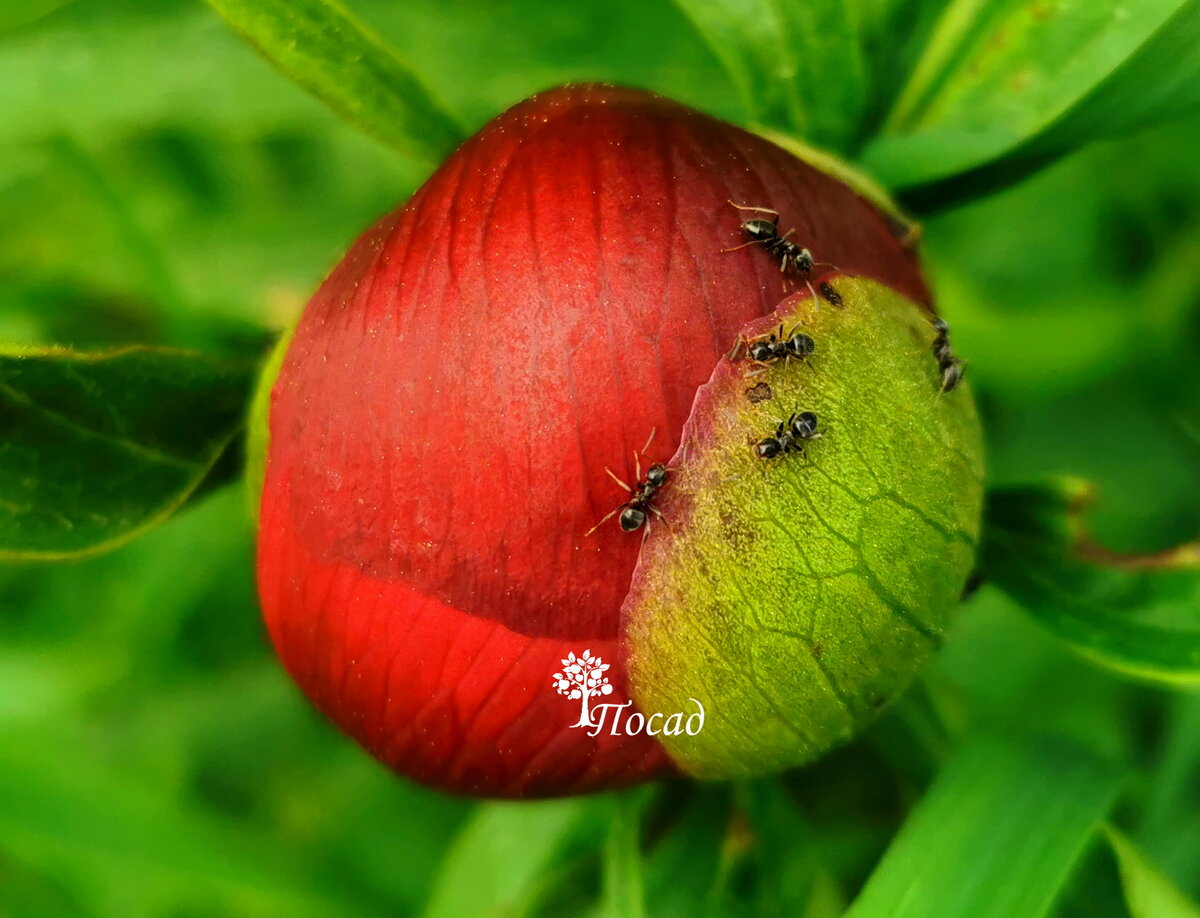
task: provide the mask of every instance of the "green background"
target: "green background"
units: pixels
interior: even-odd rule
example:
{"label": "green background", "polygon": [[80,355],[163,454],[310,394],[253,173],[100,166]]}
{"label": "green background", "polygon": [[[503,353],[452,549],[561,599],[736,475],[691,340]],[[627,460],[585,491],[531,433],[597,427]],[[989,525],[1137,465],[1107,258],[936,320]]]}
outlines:
{"label": "green background", "polygon": [[[212,489],[161,528],[107,555],[65,564],[0,565],[0,916],[419,915],[841,915],[904,824],[904,833],[853,915],[1193,915],[1181,893],[1200,895],[1200,700],[1193,689],[1134,682],[1076,656],[994,586],[986,585],[964,605],[945,651],[912,694],[852,746],[784,779],[734,785],[670,786],[617,796],[539,805],[486,805],[442,796],[393,778],[316,716],[274,662],[259,620],[252,582],[253,532],[240,482]],[[359,133],[256,56],[209,8],[186,0],[7,0],[0,12],[0,341],[92,349],[133,342],[187,347],[233,357],[262,353],[362,227],[409,195],[431,167]],[[907,195],[921,211],[927,269],[984,413],[993,486],[1060,472],[1094,481],[1100,499],[1089,520],[1099,541],[1127,552],[1165,549],[1200,533],[1200,115],[1148,112],[1118,138],[1082,144],[1019,183],[985,196],[991,173],[950,191]],[[528,93],[571,79],[606,79],[655,89],[737,122],[757,120],[832,144],[894,181],[955,142],[934,132],[917,151],[871,143],[897,115],[894,94],[920,61],[932,61],[926,96],[939,84],[937,48],[947,6],[970,14],[969,39],[987,61],[1022,43],[1019,25],[1043,7],[1085,18],[1092,4],[857,2],[869,29],[853,54],[814,44],[803,99],[774,99],[775,61],[792,62],[806,38],[766,23],[766,55],[717,54],[681,10],[721,7],[720,3],[415,0],[401,4],[355,0],[354,11],[373,24],[468,131]],[[925,111],[966,110],[993,124],[1015,123],[1008,83],[983,67]],[[1126,834],[1124,897],[1114,856],[1090,829],[1106,816]],[[989,9],[1015,9],[999,43],[988,44]],[[902,888],[940,848],[946,846],[914,901]],[[1024,816],[1047,819],[1044,837],[1022,830]],[[1154,58],[1185,69],[1187,50]],[[1038,69],[1020,66],[1011,77],[1037,81]],[[797,125],[796,109],[824,114]]]}

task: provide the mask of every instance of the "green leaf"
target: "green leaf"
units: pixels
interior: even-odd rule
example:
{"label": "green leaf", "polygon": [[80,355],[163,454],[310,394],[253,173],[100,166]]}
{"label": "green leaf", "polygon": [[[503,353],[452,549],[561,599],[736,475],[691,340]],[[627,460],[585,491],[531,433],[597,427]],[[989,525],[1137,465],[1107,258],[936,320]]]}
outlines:
{"label": "green leaf", "polygon": [[1112,826],[1105,826],[1105,833],[1116,857],[1127,906],[1132,918],[1200,918],[1200,907],[1188,897],[1168,878],[1125,836]]}
{"label": "green leaf", "polygon": [[675,0],[709,45],[735,85],[750,119],[765,126],[780,128],[827,147],[843,150],[858,132],[866,106],[867,84],[865,63],[853,4],[840,0],[809,0],[805,2],[774,0]]}
{"label": "green leaf", "polygon": [[50,732],[9,728],[0,751],[0,850],[34,863],[55,865],[61,878],[97,876],[122,887],[126,896],[135,877],[137,896],[124,902],[152,903],[188,896],[200,913],[271,917],[363,915],[363,910],[338,901],[324,881],[307,872],[304,860],[280,847],[278,838],[267,833],[239,831],[187,799],[181,800],[151,782],[94,758],[64,755],[62,741],[76,738]]}
{"label": "green leaf", "polygon": [[1048,911],[1117,795],[1121,779],[1116,768],[1075,746],[1039,739],[1009,740],[982,735],[968,744],[952,760],[906,822],[847,914],[849,918],[1038,918]]}
{"label": "green leaf", "polygon": [[206,0],[232,27],[279,71],[330,106],[345,119],[409,156],[437,164],[460,142],[463,133],[393,50],[336,0]]}
{"label": "green leaf", "polygon": [[542,890],[546,876],[572,842],[589,827],[597,828],[599,810],[595,799],[581,798],[550,801],[486,803],[479,805],[443,858],[441,868],[433,879],[430,897],[423,914],[424,918],[456,918],[467,914],[479,918],[504,918],[524,914]]}
{"label": "green leaf", "polygon": [[925,211],[1006,185],[1093,140],[1117,136],[1200,108],[1200,58],[1192,52],[1200,41],[1200,0],[1142,0],[1131,4],[1101,3],[1082,5],[1053,0],[1031,3],[1020,0],[955,0],[947,8],[910,80],[901,92],[879,139],[864,153],[863,164],[893,188],[903,189],[903,200]]}
{"label": "green leaf", "polygon": [[758,128],[757,133],[784,149],[796,157],[844,183],[883,212],[893,227],[893,231],[907,243],[916,243],[921,231],[920,226],[905,214],[886,189],[871,177],[844,160],[810,144],[801,141],[792,136],[766,128]]}
{"label": "green leaf", "polygon": [[252,380],[252,367],[191,352],[140,347],[81,354],[59,349],[0,351],[0,560],[56,560],[94,554],[117,547],[172,515],[205,480],[241,427]]}
{"label": "green leaf", "polygon": [[729,916],[732,912],[723,894],[727,863],[734,845],[728,843],[730,824],[731,786],[723,783],[678,785],[682,793],[678,799],[667,796],[668,824],[646,853],[642,869],[647,912],[655,918],[695,918],[699,916]]}
{"label": "green leaf", "polygon": [[0,11],[0,36],[33,23],[76,0],[9,0]]}
{"label": "green leaf", "polygon": [[989,494],[983,556],[984,572],[1045,626],[1089,658],[1124,673],[1169,683],[1200,684],[1200,543],[1194,542],[1152,555],[1121,555],[1090,541],[1082,526],[1082,512],[1092,499],[1092,488],[1076,479],[1063,479],[1047,484],[999,489]]}
{"label": "green leaf", "polygon": [[613,808],[604,853],[603,885],[605,914],[610,918],[642,918],[645,914],[645,899],[642,874],[642,857],[640,843],[640,821],[645,795],[632,791],[615,793],[612,798]]}
{"label": "green leaf", "polygon": [[755,895],[757,915],[793,915],[806,917],[843,915],[846,904],[833,874],[825,860],[820,838],[806,822],[778,776],[740,783],[735,789],[741,810],[745,815],[752,840],[747,854],[757,876]]}
{"label": "green leaf", "polygon": [[[1136,839],[1140,849],[1167,873],[1180,879],[1194,876],[1195,853],[1200,842],[1200,693],[1180,692],[1169,695],[1163,716],[1161,745],[1157,760],[1147,775]],[[1195,876],[1190,892],[1200,893]]]}

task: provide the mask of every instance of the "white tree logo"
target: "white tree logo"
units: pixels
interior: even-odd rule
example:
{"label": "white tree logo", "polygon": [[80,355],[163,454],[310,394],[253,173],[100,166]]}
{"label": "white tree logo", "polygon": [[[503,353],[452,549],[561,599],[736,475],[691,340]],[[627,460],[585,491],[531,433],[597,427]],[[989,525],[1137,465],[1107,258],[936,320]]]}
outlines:
{"label": "white tree logo", "polygon": [[588,649],[578,657],[571,651],[566,659],[562,659],[563,669],[552,677],[558,694],[581,701],[581,711],[579,720],[572,727],[594,727],[588,703],[594,696],[611,694],[613,690],[608,678],[604,673],[610,668],[609,664],[604,664],[600,657],[591,655]]}

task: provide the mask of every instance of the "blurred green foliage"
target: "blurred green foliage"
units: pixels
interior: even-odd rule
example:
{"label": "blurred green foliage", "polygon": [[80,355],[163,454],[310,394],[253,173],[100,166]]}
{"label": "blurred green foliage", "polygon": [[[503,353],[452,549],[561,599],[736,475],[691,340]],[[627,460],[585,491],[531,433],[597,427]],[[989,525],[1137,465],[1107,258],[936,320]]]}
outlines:
{"label": "blurred green foliage", "polygon": [[115,549],[168,518],[227,462],[230,443],[244,427],[246,394],[256,373],[253,360],[230,361],[186,350],[132,346],[82,354],[58,348],[0,348],[0,433],[7,442],[0,454],[0,560],[65,560]]}
{"label": "blurred green foliage", "polygon": [[[625,914],[642,894],[647,915],[841,915],[928,786],[933,806],[953,791],[963,767],[943,768],[966,733],[1049,734],[1125,774],[1125,792],[1110,816],[1138,849],[1090,847],[1053,906],[1057,916],[1142,916],[1122,903],[1121,879],[1144,891],[1157,870],[1191,896],[1200,895],[1200,697],[1130,681],[1075,656],[990,585],[967,601],[946,650],[921,684],[862,739],[805,771],[776,780],[733,786],[665,786],[642,795],[512,807],[453,800],[395,779],[314,715],[273,659],[257,616],[244,497],[237,486],[217,490],[150,535],[103,557],[57,566],[0,566],[0,915],[40,916]],[[0,11],[0,340],[90,348],[137,342],[243,355],[284,327],[359,230],[414,190],[429,169],[358,133],[248,50],[209,9],[191,0],[8,0]],[[1114,549],[1151,552],[1200,533],[1200,115],[1167,121],[1165,65],[1195,73],[1200,51],[1156,46],[1152,69],[1136,77],[1158,87],[1140,133],[1081,146],[1095,104],[1055,106],[1065,120],[1044,136],[1045,113],[954,167],[986,165],[1006,144],[1045,143],[979,180],[988,190],[1059,157],[1028,179],[989,196],[919,196],[930,276],[985,413],[993,485],[1064,473],[1095,482],[1100,500],[1089,520],[1097,540]],[[529,93],[570,79],[604,79],[653,88],[720,116],[788,130],[816,87],[761,98],[752,69],[740,83],[721,68],[773,63],[772,43],[715,53],[735,33],[759,42],[764,20],[723,27],[715,3],[626,0],[555,5],[537,0],[357,0],[352,5],[467,130]],[[853,5],[864,64],[852,126],[816,118],[813,138],[865,156],[888,179],[917,187],[940,172],[915,168],[902,150],[915,143],[937,166],[939,142],[915,130],[951,113],[950,99],[934,106],[914,72],[971,76],[971,53],[987,51],[985,26],[1041,8],[1064,16],[1085,6],[1062,2],[860,0]],[[1155,40],[1187,36],[1196,3],[1156,4]],[[839,87],[836,41],[819,61],[823,79]],[[980,114],[980,86],[963,84],[957,110]],[[908,85],[913,107],[888,118]],[[968,18],[960,35],[946,11]]]}

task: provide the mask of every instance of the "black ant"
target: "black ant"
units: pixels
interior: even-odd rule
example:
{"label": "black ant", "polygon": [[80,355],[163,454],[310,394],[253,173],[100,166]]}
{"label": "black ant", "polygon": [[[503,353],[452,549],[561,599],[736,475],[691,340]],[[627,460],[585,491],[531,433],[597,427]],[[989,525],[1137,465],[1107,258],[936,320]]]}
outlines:
{"label": "black ant", "polygon": [[788,239],[795,232],[794,227],[780,236],[779,227],[780,213],[768,208],[738,204],[730,200],[729,204],[740,210],[772,214],[775,219],[753,218],[740,224],[740,228],[750,240],[741,245],[721,251],[728,252],[736,251],[751,245],[760,244],[769,253],[780,261],[780,273],[786,277],[789,272],[800,278],[808,288],[815,304],[818,297],[809,278],[813,269],[817,264],[836,268],[831,263],[814,261],[811,251]]}
{"label": "black ant", "polygon": [[821,438],[821,434],[817,431],[818,421],[817,415],[810,411],[793,414],[787,421],[781,421],[775,431],[774,435],[758,441],[754,446],[755,455],[761,459],[772,459],[790,452],[804,453],[805,442]]}
{"label": "black ant", "polygon": [[810,336],[793,328],[790,333],[785,334],[782,323],[777,331],[766,336],[749,341],[739,338],[730,355],[730,359],[735,361],[741,358],[743,346],[751,360],[763,366],[782,360],[789,359],[803,360],[815,352],[815,342]]}
{"label": "black ant", "polygon": [[652,502],[657,493],[666,484],[668,469],[663,463],[657,463],[647,468],[645,480],[641,478],[640,453],[644,453],[649,447],[656,432],[652,430],[650,436],[640,452],[634,450],[636,486],[631,487],[608,468],[604,470],[617,484],[630,494],[630,498],[605,515],[598,523],[585,533],[585,537],[590,536],[596,529],[613,516],[619,514],[618,522],[623,531],[630,532],[636,531],[648,523],[650,512],[662,519],[662,514],[653,506]]}
{"label": "black ant", "polygon": [[949,325],[939,317],[932,320],[931,325],[937,334],[930,348],[940,363],[951,356],[949,336]]}
{"label": "black ant", "polygon": [[931,324],[937,334],[931,346],[932,351],[938,363],[942,378],[940,390],[942,394],[952,391],[959,383],[965,374],[965,366],[963,362],[954,356],[950,345],[948,324],[940,317],[934,319]]}
{"label": "black ant", "polygon": [[793,331],[785,337],[782,324],[777,333],[773,333],[764,339],[757,340],[750,344],[748,351],[750,358],[756,362],[764,364],[788,358],[803,359],[811,355],[815,350],[815,342],[810,336],[802,332]]}

